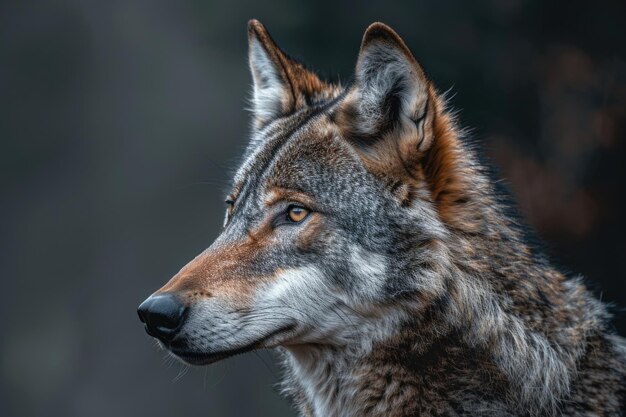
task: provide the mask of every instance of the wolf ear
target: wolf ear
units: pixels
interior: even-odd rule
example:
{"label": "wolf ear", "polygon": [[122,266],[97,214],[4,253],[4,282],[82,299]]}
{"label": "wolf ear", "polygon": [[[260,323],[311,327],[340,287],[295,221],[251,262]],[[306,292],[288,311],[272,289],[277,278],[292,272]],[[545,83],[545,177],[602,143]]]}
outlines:
{"label": "wolf ear", "polygon": [[249,65],[253,80],[253,91],[252,106],[255,128],[259,128],[276,118],[283,116],[295,111],[304,106],[328,86],[315,75],[309,71],[301,64],[288,57],[275,43],[263,25],[258,20],[250,20],[248,24],[249,54]]}
{"label": "wolf ear", "polygon": [[348,95],[340,111],[341,124],[348,136],[365,148],[390,135],[394,136],[401,155],[406,163],[410,163],[431,145],[433,134],[432,127],[434,109],[430,84],[425,75],[423,70],[401,38],[389,27],[381,23],[373,23],[366,31],[362,41],[355,72],[355,83]]}
{"label": "wolf ear", "polygon": [[[472,181],[472,168],[458,136],[453,119],[444,109],[444,102],[425,75],[423,70],[401,38],[389,27],[381,23],[374,23],[365,31],[357,63],[355,82],[334,116],[341,130],[365,161],[367,167],[377,174],[397,180],[425,181],[441,218],[447,223],[468,231],[474,230],[481,223],[475,219],[477,211],[469,209],[473,206],[471,189],[476,186]],[[403,200],[412,198],[411,193],[407,193]]]}

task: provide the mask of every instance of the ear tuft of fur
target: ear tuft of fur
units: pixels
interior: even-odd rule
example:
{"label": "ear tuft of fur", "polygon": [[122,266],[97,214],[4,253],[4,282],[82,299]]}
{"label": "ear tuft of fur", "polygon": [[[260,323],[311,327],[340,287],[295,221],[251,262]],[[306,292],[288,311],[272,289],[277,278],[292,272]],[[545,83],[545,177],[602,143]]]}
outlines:
{"label": "ear tuft of fur", "polygon": [[383,23],[374,23],[368,27],[363,36],[355,71],[355,82],[337,111],[336,119],[345,136],[357,145],[359,149],[371,159],[377,161],[377,165],[389,167],[400,163],[404,167],[416,166],[421,156],[430,146],[432,139],[432,124],[435,116],[430,84],[421,67],[399,35]]}
{"label": "ear tuft of fur", "polygon": [[315,74],[308,70],[301,64],[290,58],[279,48],[263,25],[257,20],[252,19],[248,22],[249,58],[249,65],[253,80],[253,88],[252,107],[255,128],[259,128],[278,117],[286,115],[307,105],[317,97],[331,95],[333,90],[329,85],[321,81]]}
{"label": "ear tuft of fur", "polygon": [[253,82],[253,94],[252,101],[254,117],[259,121],[268,121],[285,111],[287,111],[293,100],[291,87],[285,69],[282,64],[281,57],[282,53],[262,24],[256,20],[251,20],[248,24],[249,54],[249,64]]}
{"label": "ear tuft of fur", "polygon": [[399,133],[403,137],[409,137],[416,147],[426,148],[427,144],[424,127],[428,113],[429,91],[429,83],[421,67],[400,37],[389,27],[381,23],[373,23],[365,32],[361,45],[355,73],[356,82],[346,101],[344,123],[353,136],[379,138],[391,132]]}

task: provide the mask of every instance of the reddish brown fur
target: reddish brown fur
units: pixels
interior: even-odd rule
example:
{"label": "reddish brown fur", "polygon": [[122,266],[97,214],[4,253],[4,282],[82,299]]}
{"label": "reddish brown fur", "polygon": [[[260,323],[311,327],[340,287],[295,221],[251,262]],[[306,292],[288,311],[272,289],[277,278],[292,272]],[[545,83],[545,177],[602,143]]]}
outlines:
{"label": "reddish brown fur", "polygon": [[258,275],[249,269],[241,266],[253,264],[258,253],[262,251],[265,246],[270,245],[273,238],[272,228],[268,221],[253,232],[249,233],[246,239],[223,247],[207,249],[181,269],[167,284],[156,292],[160,293],[171,292],[183,295],[196,294],[193,298],[197,298],[214,296],[235,299],[241,302],[247,302],[258,284],[272,280],[276,274],[270,276]]}
{"label": "reddish brown fur", "polygon": [[426,153],[422,162],[433,199],[437,205],[439,215],[443,222],[451,226],[459,228],[469,232],[476,231],[478,225],[467,220],[467,216],[463,211],[469,208],[466,203],[470,200],[466,190],[471,190],[471,186],[468,182],[471,177],[464,172],[462,160],[462,147],[450,116],[443,111],[443,104],[434,91],[434,88],[430,87],[430,96],[434,98],[435,115],[433,123],[434,139],[430,148]]}

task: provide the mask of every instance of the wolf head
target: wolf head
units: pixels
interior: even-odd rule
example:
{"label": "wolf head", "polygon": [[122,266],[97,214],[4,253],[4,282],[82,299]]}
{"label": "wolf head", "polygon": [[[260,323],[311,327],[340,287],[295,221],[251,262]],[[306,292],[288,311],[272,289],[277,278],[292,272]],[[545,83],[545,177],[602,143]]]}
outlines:
{"label": "wolf head", "polygon": [[376,22],[365,31],[357,61],[354,80],[347,88],[326,82],[281,51],[258,20],[249,22],[249,63],[253,80],[251,140],[226,200],[227,208],[223,231],[211,246],[182,268],[169,282],[143,303],[138,312],[148,331],[177,357],[191,364],[205,364],[252,349],[277,346],[292,347],[313,344],[352,346],[357,343],[372,343],[406,318],[398,303],[411,303],[418,312],[446,291],[440,272],[449,257],[442,241],[453,230],[471,234],[482,226],[473,209],[473,189],[482,185],[469,177],[473,164],[463,150],[442,99],[402,39],[388,26]]}

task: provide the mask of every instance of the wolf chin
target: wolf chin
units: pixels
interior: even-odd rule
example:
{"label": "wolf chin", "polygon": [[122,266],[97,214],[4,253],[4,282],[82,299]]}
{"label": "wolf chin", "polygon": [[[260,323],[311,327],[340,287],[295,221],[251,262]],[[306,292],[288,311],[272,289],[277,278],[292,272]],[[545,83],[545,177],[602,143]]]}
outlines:
{"label": "wolf chin", "polygon": [[249,22],[249,63],[253,80],[251,139],[228,196],[225,224],[218,238],[138,308],[146,329],[171,354],[189,364],[204,365],[253,349],[276,348],[280,353],[285,371],[282,387],[303,416],[619,416],[626,380],[626,343],[610,329],[608,309],[588,292],[580,278],[564,276],[532,244],[461,131],[440,95],[401,38],[385,24],[373,23],[365,32],[357,60],[354,81],[346,87],[324,81],[280,50],[261,23]]}

